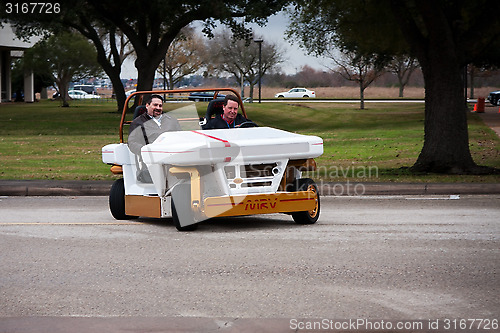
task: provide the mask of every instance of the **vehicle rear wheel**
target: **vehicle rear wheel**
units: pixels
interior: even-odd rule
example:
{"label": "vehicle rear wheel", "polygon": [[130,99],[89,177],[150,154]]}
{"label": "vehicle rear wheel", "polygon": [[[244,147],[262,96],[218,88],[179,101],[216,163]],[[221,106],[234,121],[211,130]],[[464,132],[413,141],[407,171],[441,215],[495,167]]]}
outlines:
{"label": "vehicle rear wheel", "polygon": [[117,180],[113,183],[110,191],[109,200],[109,205],[111,213],[114,218],[118,220],[126,220],[136,218],[138,217],[125,214],[125,192],[124,179],[122,178]]}
{"label": "vehicle rear wheel", "polygon": [[302,178],[296,180],[295,187],[295,191],[310,191],[315,193],[316,197],[316,204],[314,209],[309,211],[295,212],[291,214],[294,220],[298,224],[312,224],[316,223],[319,217],[320,211],[320,198],[318,189],[316,183],[312,179],[308,178]]}
{"label": "vehicle rear wheel", "polygon": [[[197,229],[197,225],[195,222],[194,215],[191,208],[191,193],[190,184],[179,184],[173,189],[172,194],[171,206],[172,212],[172,216],[174,224],[177,230],[184,232],[193,231]],[[186,225],[186,221],[193,224],[181,226],[180,220],[182,220]]]}

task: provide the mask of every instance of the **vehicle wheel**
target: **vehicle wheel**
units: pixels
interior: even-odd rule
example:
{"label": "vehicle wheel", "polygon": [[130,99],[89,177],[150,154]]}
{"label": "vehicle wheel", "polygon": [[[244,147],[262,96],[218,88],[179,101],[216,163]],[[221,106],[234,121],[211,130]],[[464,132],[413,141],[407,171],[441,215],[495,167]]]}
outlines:
{"label": "vehicle wheel", "polygon": [[310,211],[295,212],[291,213],[294,220],[297,224],[312,224],[316,223],[319,217],[320,211],[320,201],[319,192],[317,186],[313,180],[309,178],[301,178],[296,181],[295,187],[295,191],[311,191],[315,192],[317,196],[316,205],[314,209]]}
{"label": "vehicle wheel", "polygon": [[309,96],[308,95],[304,95],[303,98],[309,98]]}
{"label": "vehicle wheel", "polygon": [[[180,184],[175,187],[172,192],[172,199],[171,204],[172,214],[172,218],[175,226],[178,231],[187,232],[196,230],[197,228],[192,210],[190,206],[191,202],[190,184]],[[188,219],[193,223],[186,226],[181,226],[178,211],[182,214],[181,216],[183,220]]]}
{"label": "vehicle wheel", "polygon": [[284,98],[284,96],[283,95],[279,95],[278,98]]}
{"label": "vehicle wheel", "polygon": [[125,214],[125,192],[124,179],[122,178],[117,180],[113,183],[110,191],[109,200],[109,205],[111,213],[114,218],[118,220],[124,220],[136,218],[138,217]]}

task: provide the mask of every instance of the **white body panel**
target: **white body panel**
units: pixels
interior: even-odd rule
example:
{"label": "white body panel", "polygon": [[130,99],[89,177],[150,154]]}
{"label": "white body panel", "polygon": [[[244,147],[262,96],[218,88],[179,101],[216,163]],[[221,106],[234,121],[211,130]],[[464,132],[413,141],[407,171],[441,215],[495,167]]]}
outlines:
{"label": "white body panel", "polygon": [[292,133],[268,127],[255,127],[257,128],[227,129],[200,131],[168,132],[164,133],[153,143],[143,147],[142,156],[146,164],[167,164],[187,166],[192,165],[205,165],[229,162],[241,157],[246,161],[275,161],[281,159],[296,159],[313,158],[319,156],[323,153],[323,140],[316,136],[309,136]]}

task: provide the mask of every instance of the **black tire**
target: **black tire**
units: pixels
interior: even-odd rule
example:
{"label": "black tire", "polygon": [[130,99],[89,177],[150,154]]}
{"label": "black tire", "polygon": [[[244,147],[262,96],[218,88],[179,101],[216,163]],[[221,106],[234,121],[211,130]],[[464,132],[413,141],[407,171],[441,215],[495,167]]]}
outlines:
{"label": "black tire", "polygon": [[174,201],[176,202],[179,209],[183,215],[183,219],[190,219],[194,223],[195,221],[193,213],[190,206],[191,202],[190,184],[180,184],[175,187],[172,192],[171,208],[172,210],[172,218],[175,226],[178,231],[184,232],[195,231],[197,228],[197,224],[192,224],[185,226],[181,226],[177,209]]}
{"label": "black tire", "polygon": [[315,191],[317,199],[315,209],[310,211],[294,212],[291,213],[292,217],[297,224],[312,224],[316,223],[319,217],[320,213],[320,198],[318,189],[316,183],[312,179],[308,178],[297,179],[294,187],[295,191]]}
{"label": "black tire", "polygon": [[120,178],[113,183],[110,191],[109,200],[109,205],[111,213],[114,218],[118,220],[126,220],[136,218],[138,217],[125,214],[125,192],[124,179]]}

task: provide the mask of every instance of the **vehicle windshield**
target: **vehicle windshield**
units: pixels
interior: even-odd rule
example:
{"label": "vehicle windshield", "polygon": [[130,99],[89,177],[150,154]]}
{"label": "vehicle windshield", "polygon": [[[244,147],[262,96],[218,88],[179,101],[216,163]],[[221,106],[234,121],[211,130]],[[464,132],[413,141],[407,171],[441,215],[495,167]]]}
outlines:
{"label": "vehicle windshield", "polygon": [[[203,89],[199,90],[193,89],[185,89],[181,90],[157,91],[153,92],[162,96],[164,100],[162,109],[164,114],[170,115],[176,118],[179,122],[182,131],[200,130],[200,117],[205,117],[209,103],[213,98],[214,90],[207,91]],[[121,142],[126,142],[129,130],[128,126],[132,121],[134,117],[134,101],[138,105],[145,105],[144,101],[148,94],[140,92],[133,92],[129,98],[127,106],[130,112],[123,112],[120,128],[120,134]],[[190,95],[194,93],[209,93],[212,97],[206,100],[194,101]],[[239,95],[234,90],[230,89],[218,91],[217,99],[221,101],[226,94],[232,94]],[[240,103],[240,108],[239,112],[246,116],[242,103]]]}

